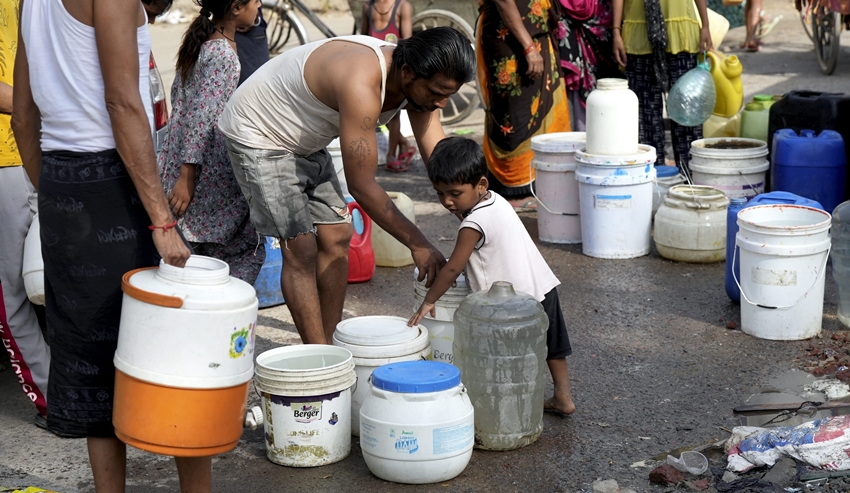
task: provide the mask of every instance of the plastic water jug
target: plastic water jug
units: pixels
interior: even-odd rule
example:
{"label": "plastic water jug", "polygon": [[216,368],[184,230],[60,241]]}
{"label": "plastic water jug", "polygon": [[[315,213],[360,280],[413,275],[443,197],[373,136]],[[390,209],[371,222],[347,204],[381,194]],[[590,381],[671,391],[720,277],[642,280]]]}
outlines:
{"label": "plastic water jug", "polygon": [[372,278],[376,268],[374,251],[371,240],[372,224],[371,220],[357,203],[352,200],[347,205],[349,211],[352,216],[352,225],[354,230],[350,245],[348,256],[348,283],[355,283],[366,282]]}
{"label": "plastic water jug", "polygon": [[455,338],[453,346],[454,364],[459,368],[475,410],[475,447],[488,450],[509,450],[523,447],[536,441],[542,430],[543,401],[546,347],[547,318],[541,304],[530,295],[516,292],[510,283],[498,280],[488,289],[471,294],[461,303],[454,316]]}
{"label": "plastic water jug", "polygon": [[[743,68],[737,56],[733,55],[725,57],[715,52],[708,52],[707,56],[711,61],[710,71],[715,84],[716,98],[713,114],[722,117],[731,117],[737,114],[743,103],[743,85],[741,79]],[[705,135],[705,137],[712,137],[716,135]]]}
{"label": "plastic water jug", "polygon": [[[413,259],[410,250],[400,242],[393,237],[377,224],[373,224],[371,239],[375,257],[375,262],[377,266],[388,267],[400,267],[413,264]],[[388,196],[392,199],[399,211],[415,224],[415,218],[413,202],[408,196],[403,193],[397,192],[387,192]]]}
{"label": "plastic water jug", "polygon": [[738,137],[740,134],[740,125],[741,113],[738,113],[730,117],[724,117],[713,114],[703,125],[703,134],[704,138],[728,137]]}
{"label": "plastic water jug", "polygon": [[637,97],[628,87],[628,82],[624,79],[607,78],[598,80],[596,89],[592,91],[588,97],[586,105],[586,152],[590,154],[609,156],[630,155],[638,153],[638,111],[639,105]]}
{"label": "plastic water jug", "polygon": [[667,112],[672,120],[684,126],[693,126],[702,125],[712,115],[716,102],[716,89],[709,65],[705,59],[704,61],[680,77],[670,89],[666,103]]}
{"label": "plastic water jug", "polygon": [[767,143],[768,139],[767,137],[769,116],[769,112],[762,103],[757,102],[753,102],[746,105],[741,118],[741,138],[747,138],[756,139]]}
{"label": "plastic water jug", "polygon": [[830,212],[844,200],[845,192],[846,167],[845,144],[840,134],[831,130],[825,130],[816,136],[813,130],[803,130],[798,134],[790,129],[781,129],[774,136],[772,155],[773,159],[773,168],[771,176],[771,189],[788,191],[820,202],[826,211]]}
{"label": "plastic water jug", "polygon": [[[781,129],[788,128],[798,132],[805,129],[810,129],[818,133],[824,130],[834,130],[840,133],[845,142],[850,141],[850,96],[842,93],[827,93],[808,91],[791,91],[773,104],[770,109],[768,136],[768,145],[771,150],[774,133]],[[850,162],[850,146],[845,146],[845,158]]]}
{"label": "plastic water jug", "polygon": [[259,303],[259,308],[265,308],[279,305],[285,303],[280,283],[283,261],[279,239],[271,237],[265,237],[265,250],[266,254],[265,259],[254,285]]}
{"label": "plastic water jug", "polygon": [[225,452],[236,447],[242,432],[249,386],[253,375],[254,341],[258,304],[253,286],[229,275],[229,264],[214,258],[192,255],[182,269],[161,262],[160,267],[139,269],[126,273],[122,280],[123,297],[118,339],[114,360],[116,371],[113,420],[117,437],[125,443],[150,452],[176,456],[207,456]]}
{"label": "plastic water jug", "polygon": [[838,299],[838,318],[845,326],[850,327],[850,201],[843,203],[836,207],[833,213],[833,218],[831,234],[832,238],[832,248],[831,252],[832,266],[832,274],[836,284]]}
{"label": "plastic water jug", "polygon": [[734,197],[730,203],[727,215],[726,264],[725,289],[730,299],[736,303],[740,303],[740,292],[732,273],[740,279],[740,259],[733,255],[736,235],[739,229],[737,222],[737,213],[744,208],[761,205],[777,204],[798,205],[824,210],[821,204],[816,201],[787,192],[781,191],[775,191],[758,195],[746,203],[736,202]]}

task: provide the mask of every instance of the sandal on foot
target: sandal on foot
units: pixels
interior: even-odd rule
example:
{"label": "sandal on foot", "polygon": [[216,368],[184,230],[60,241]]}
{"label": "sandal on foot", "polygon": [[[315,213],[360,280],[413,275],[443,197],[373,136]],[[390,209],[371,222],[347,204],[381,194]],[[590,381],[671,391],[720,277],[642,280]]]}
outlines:
{"label": "sandal on foot", "polygon": [[399,153],[398,157],[398,161],[402,162],[404,165],[409,166],[412,161],[415,154],[415,151],[411,150],[412,151],[408,151],[400,153]]}
{"label": "sandal on foot", "polygon": [[772,18],[766,23],[760,23],[757,32],[756,37],[760,39],[766,37],[776,26],[783,16],[782,15],[778,15]]}
{"label": "sandal on foot", "polygon": [[395,172],[404,172],[408,171],[408,164],[401,160],[395,160],[387,163],[386,168],[388,171]]}

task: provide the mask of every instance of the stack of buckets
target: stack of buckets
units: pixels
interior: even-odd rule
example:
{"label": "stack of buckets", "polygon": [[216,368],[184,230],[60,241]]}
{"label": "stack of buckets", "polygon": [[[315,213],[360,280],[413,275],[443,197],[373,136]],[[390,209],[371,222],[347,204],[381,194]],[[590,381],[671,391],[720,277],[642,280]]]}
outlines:
{"label": "stack of buckets", "polygon": [[579,190],[581,237],[583,253],[591,257],[615,259],[639,257],[650,253],[652,210],[654,189],[656,153],[654,147],[638,144],[638,103],[636,95],[628,89],[627,81],[620,79],[600,79],[597,87],[588,98],[586,148],[575,152],[576,174]]}

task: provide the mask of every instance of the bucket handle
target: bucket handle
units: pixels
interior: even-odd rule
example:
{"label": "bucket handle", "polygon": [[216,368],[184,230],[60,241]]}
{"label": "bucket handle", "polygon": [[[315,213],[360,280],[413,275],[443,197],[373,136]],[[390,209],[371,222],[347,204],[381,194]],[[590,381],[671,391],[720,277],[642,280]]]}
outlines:
{"label": "bucket handle", "polygon": [[529,186],[532,195],[537,201],[545,210],[551,214],[555,215],[574,216],[580,216],[580,213],[572,213],[560,212],[554,211],[547,207],[545,203],[537,196],[534,190],[534,183],[533,168],[529,165],[529,179],[530,177]]}
{"label": "bucket handle", "polygon": [[827,251],[820,272],[811,287],[806,290],[805,293],[790,305],[786,306],[768,306],[755,303],[749,300],[744,291],[735,272],[734,266],[737,258],[737,253],[741,246],[736,245],[733,251],[733,267],[732,271],[733,277],[739,289],[742,298],[748,303],[755,306],[766,309],[779,309],[783,310],[792,308],[804,298],[806,297],[811,290],[815,288],[825,274],[826,267],[831,249],[831,243]]}

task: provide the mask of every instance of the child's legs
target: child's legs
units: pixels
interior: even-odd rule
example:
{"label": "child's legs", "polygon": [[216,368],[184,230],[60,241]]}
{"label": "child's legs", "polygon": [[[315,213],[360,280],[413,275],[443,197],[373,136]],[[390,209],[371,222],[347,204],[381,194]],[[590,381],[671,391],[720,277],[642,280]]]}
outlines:
{"label": "child's legs", "polygon": [[[688,165],[690,158],[690,147],[692,142],[703,138],[702,125],[689,127],[680,125],[674,121],[670,120],[674,157],[678,167],[690,176]],[[688,53],[679,53],[674,55],[670,54],[667,55],[668,65],[668,70],[672,85],[682,76],[697,65],[697,55]]]}
{"label": "child's legs", "polygon": [[655,79],[653,64],[653,55],[635,55],[629,54],[626,70],[626,74],[630,89],[636,94],[639,101],[639,142],[655,147],[657,158],[656,164],[664,165],[664,129],[662,93]]}
{"label": "child's legs", "polygon": [[554,288],[546,294],[542,304],[549,320],[549,326],[547,330],[547,365],[552,376],[555,389],[553,397],[544,403],[545,408],[555,408],[567,414],[571,413],[576,409],[572,400],[566,356],[570,355],[572,351],[566,326],[557,293],[558,289]]}

